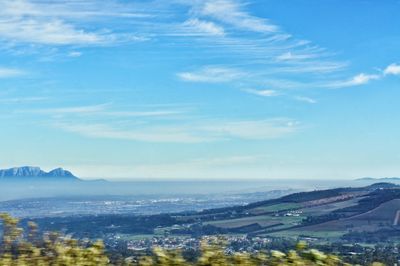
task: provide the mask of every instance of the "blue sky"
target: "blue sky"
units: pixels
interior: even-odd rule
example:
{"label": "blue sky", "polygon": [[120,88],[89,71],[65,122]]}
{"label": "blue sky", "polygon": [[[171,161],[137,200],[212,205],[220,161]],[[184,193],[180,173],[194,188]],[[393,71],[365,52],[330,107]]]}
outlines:
{"label": "blue sky", "polygon": [[86,0],[59,1],[31,0],[0,1],[0,137],[1,141],[0,166],[38,165],[46,169],[62,166],[85,178],[216,179],[260,178],[265,179],[290,178],[356,178],[366,176],[398,176],[400,172],[399,114],[400,78],[400,0],[379,1],[365,0],[350,1],[290,0],[286,1],[270,0],[174,0],[170,1]]}

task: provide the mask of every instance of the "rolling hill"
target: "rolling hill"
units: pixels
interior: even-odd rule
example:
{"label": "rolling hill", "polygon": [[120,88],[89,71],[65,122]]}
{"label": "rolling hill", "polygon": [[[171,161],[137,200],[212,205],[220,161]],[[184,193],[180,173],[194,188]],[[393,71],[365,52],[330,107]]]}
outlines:
{"label": "rolling hill", "polygon": [[219,234],[238,234],[250,236],[258,236],[278,238],[293,238],[297,239],[305,237],[323,241],[353,241],[354,237],[367,242],[376,241],[376,236],[385,235],[385,238],[399,238],[400,222],[400,186],[388,183],[378,183],[370,186],[355,188],[342,188],[296,193],[276,199],[261,201],[242,206],[236,206],[192,212],[172,213],[155,216],[151,215],[126,215],[122,216],[114,215],[72,217],[37,219],[43,228],[53,230],[63,230],[80,235],[84,235],[92,231],[91,224],[99,224],[95,232],[96,236],[103,234],[120,234],[123,227],[124,234],[182,235],[195,236]]}

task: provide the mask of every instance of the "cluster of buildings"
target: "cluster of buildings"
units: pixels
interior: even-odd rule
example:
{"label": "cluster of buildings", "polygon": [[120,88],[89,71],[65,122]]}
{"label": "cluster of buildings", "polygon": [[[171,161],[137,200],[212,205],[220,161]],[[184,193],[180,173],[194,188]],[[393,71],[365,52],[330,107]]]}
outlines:
{"label": "cluster of buildings", "polygon": [[292,210],[290,211],[289,211],[285,213],[284,212],[284,216],[286,216],[291,217],[289,216],[296,217],[300,217],[303,213],[303,211],[301,210]]}
{"label": "cluster of buildings", "polygon": [[132,251],[140,252],[141,251],[149,251],[156,247],[159,247],[168,250],[184,249],[187,250],[199,250],[203,242],[204,243],[210,244],[217,243],[223,243],[226,247],[226,252],[231,253],[240,251],[253,252],[265,248],[266,245],[271,242],[271,239],[264,237],[254,237],[250,238],[240,235],[232,235],[219,238],[213,236],[206,236],[199,238],[184,236],[164,236],[144,237],[139,239],[124,240],[117,236],[108,239],[107,244],[115,247],[124,243],[126,249]]}

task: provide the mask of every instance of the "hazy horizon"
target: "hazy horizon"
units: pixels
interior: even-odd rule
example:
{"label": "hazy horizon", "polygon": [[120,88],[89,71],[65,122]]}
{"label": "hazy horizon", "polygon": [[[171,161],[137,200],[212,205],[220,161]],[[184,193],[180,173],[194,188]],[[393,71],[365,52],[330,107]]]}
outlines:
{"label": "hazy horizon", "polygon": [[[105,180],[111,182],[165,182],[169,181],[174,182],[186,182],[184,181],[193,182],[227,182],[225,181],[240,182],[250,181],[259,182],[264,182],[277,180],[277,178],[270,177],[268,178],[258,177],[260,178],[246,177],[238,177],[234,178],[230,177],[200,177],[192,178],[184,177],[178,178],[174,177],[162,178],[136,177],[112,177],[110,178],[104,175],[99,177],[93,176],[79,176],[72,172],[73,175],[79,179],[88,181]],[[378,179],[393,178],[400,178],[397,176],[373,176],[363,176],[351,178],[332,177],[308,178],[287,178],[279,179],[279,181],[287,182],[292,180],[295,181],[337,181],[355,181],[359,179],[366,178]],[[0,170],[9,170],[15,168],[30,167],[34,168],[38,168],[46,172],[60,168],[68,171],[72,170],[64,167],[48,168],[45,169],[39,166],[24,165],[22,166],[15,166],[0,168]]]}

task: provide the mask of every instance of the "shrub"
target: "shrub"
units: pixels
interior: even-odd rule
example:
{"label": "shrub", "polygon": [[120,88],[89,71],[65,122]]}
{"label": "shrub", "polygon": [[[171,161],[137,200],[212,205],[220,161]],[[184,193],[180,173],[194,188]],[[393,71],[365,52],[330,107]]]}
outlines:
{"label": "shrub", "polygon": [[314,249],[308,249],[304,243],[299,243],[295,250],[290,251],[286,254],[279,251],[263,252],[252,254],[244,252],[229,254],[228,255],[222,247],[224,246],[218,238],[214,238],[213,242],[208,241],[203,243],[201,249],[201,256],[194,262],[190,263],[184,260],[180,251],[169,251],[158,248],[155,249],[153,256],[144,257],[139,261],[139,265],[144,266],[151,266],[155,265],[166,266],[179,266],[183,265],[204,266],[216,266],[235,265],[256,266],[260,265],[277,266],[293,265],[302,266],[309,266],[318,265],[323,266],[350,265],[345,263],[336,256],[326,254]]}
{"label": "shrub", "polygon": [[3,224],[3,232],[0,253],[0,266],[27,266],[31,265],[44,266],[50,265],[59,266],[63,265],[67,266],[71,265],[78,266],[102,266],[109,265],[109,261],[104,252],[104,247],[101,240],[86,246],[79,245],[77,240],[62,236],[56,233],[50,233],[44,234],[41,238],[37,234],[37,226],[33,223],[29,223],[27,235],[24,235],[24,231],[18,227],[18,220],[6,214],[0,214],[0,218]]}

